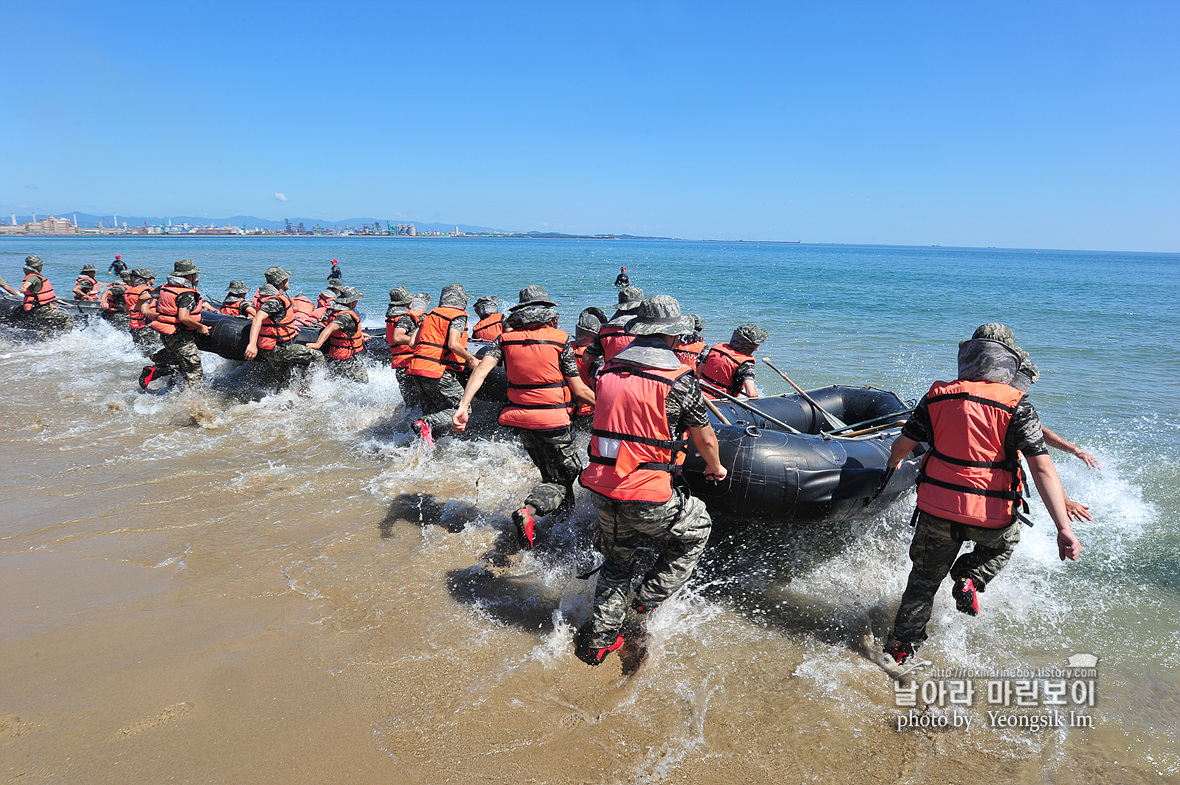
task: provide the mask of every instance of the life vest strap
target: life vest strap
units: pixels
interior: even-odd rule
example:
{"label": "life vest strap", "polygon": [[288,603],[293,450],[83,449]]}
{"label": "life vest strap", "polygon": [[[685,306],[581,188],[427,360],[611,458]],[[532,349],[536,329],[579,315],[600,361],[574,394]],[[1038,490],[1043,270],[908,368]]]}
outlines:
{"label": "life vest strap", "polygon": [[509,382],[506,386],[510,389],[526,390],[549,389],[557,389],[565,386],[565,381],[560,382],[535,384],[517,384]]}
{"label": "life vest strap", "polygon": [[[671,463],[665,463],[645,462],[637,465],[635,470],[644,470],[661,471],[673,474],[679,474],[682,468],[679,464]],[[617,463],[617,459],[591,455],[589,459],[591,463],[594,463],[610,467],[614,467]]]}
{"label": "life vest strap", "polygon": [[950,400],[967,400],[999,409],[1006,412],[1011,415],[1015,413],[1017,407],[1011,407],[1003,404],[991,399],[978,396],[969,393],[964,392],[960,393],[951,393],[939,395],[929,396],[926,399],[927,404]]}
{"label": "life vest strap", "polygon": [[539,339],[528,339],[520,340],[512,339],[506,340],[502,336],[501,341],[501,346],[505,346],[509,345],[516,346],[546,345],[559,347],[564,349],[568,344],[562,342]]}
{"label": "life vest strap", "polygon": [[670,380],[658,375],[648,373],[634,367],[625,367],[621,365],[617,365],[612,367],[605,367],[599,371],[599,375],[612,374],[635,376],[658,382],[671,388],[680,377],[674,380]]}
{"label": "life vest strap", "polygon": [[936,448],[932,448],[931,453],[932,457],[945,462],[959,466],[974,468],[979,468],[1002,469],[1010,471],[1014,470],[1014,462],[1008,459],[997,461],[973,461],[961,459],[945,455]]}
{"label": "life vest strap", "polygon": [[645,437],[599,429],[591,429],[592,435],[605,438],[627,441],[670,450],[682,451],[688,446],[688,442],[683,440],[664,440]]}
{"label": "life vest strap", "polygon": [[1023,501],[1023,496],[1019,493],[1011,490],[981,489],[948,482],[929,477],[929,476],[921,472],[918,479],[918,483],[926,483],[949,490],[1011,501]]}

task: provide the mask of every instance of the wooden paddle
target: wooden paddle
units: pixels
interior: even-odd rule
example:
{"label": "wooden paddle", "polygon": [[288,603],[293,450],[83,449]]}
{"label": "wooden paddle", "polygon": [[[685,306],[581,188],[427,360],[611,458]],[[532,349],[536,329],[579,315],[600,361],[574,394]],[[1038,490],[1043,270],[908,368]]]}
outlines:
{"label": "wooden paddle", "polygon": [[722,424],[729,426],[731,424],[715,404],[706,397],[705,400],[706,407],[710,410],[710,412],[716,416]]}
{"label": "wooden paddle", "polygon": [[830,426],[834,429],[839,429],[847,427],[845,423],[827,411],[813,399],[801,388],[796,384],[782,371],[773,364],[769,359],[764,357],[762,361],[774,370],[796,390],[804,399],[824,416]]}

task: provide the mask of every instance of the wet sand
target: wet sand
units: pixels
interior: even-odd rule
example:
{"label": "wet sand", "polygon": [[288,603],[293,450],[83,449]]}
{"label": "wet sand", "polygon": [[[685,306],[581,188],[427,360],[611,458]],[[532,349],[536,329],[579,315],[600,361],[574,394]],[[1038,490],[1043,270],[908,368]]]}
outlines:
{"label": "wet sand", "polygon": [[[892,535],[859,541],[863,559],[880,555],[883,586],[872,572],[850,582],[823,573],[795,583],[732,574],[675,601],[653,618],[645,662],[628,655],[591,670],[571,656],[572,628],[586,618],[591,584],[576,579],[568,548],[593,518],[583,500],[572,521],[545,534],[538,553],[516,554],[507,542],[507,510],[533,479],[527,459],[511,441],[446,442],[432,455],[411,444],[396,414],[356,402],[383,390],[356,392],[314,385],[308,399],[286,394],[255,400],[218,395],[138,396],[99,379],[4,385],[6,415],[0,425],[0,482],[6,490],[0,544],[0,663],[0,781],[19,783],[625,782],[760,783],[803,782],[1166,782],[1142,762],[1152,743],[1136,751],[1114,721],[1086,733],[896,732],[893,684],[860,650],[865,633],[884,634],[900,586],[905,524],[890,522]],[[1180,692],[1156,681],[1159,721],[1180,718]],[[134,380],[134,357],[114,357],[110,376]]]}

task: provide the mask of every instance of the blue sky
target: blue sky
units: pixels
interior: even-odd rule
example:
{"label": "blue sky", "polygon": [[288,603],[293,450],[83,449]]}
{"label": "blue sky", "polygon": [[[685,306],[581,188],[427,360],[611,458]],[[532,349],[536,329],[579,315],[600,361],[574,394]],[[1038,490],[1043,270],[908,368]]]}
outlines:
{"label": "blue sky", "polygon": [[1180,251],[1180,3],[462,3],[106,3],[32,4],[7,7],[0,60],[0,210],[79,211],[108,214],[349,218],[460,222],[503,229],[834,242]]}

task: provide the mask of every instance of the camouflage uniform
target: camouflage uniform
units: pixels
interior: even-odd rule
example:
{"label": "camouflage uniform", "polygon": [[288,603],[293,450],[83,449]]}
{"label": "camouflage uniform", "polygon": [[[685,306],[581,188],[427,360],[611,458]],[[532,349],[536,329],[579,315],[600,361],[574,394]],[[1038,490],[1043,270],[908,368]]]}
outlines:
{"label": "camouflage uniform", "polygon": [[[344,360],[337,360],[326,358],[327,366],[329,373],[335,376],[349,379],[358,383],[367,384],[369,380],[367,370],[359,353]],[[339,324],[339,332],[344,335],[351,335],[355,333],[359,326],[356,320],[341,310],[334,312],[332,320]],[[339,301],[342,307],[345,305],[356,308],[356,301]]]}
{"label": "camouflage uniform", "polygon": [[[511,428],[520,438],[526,451],[541,474],[542,482],[532,488],[523,503],[532,507],[541,516],[571,507],[574,501],[573,486],[583,468],[575,446],[571,426],[562,428],[539,430],[516,427]],[[527,330],[532,325],[550,324],[559,318],[555,308],[544,306],[531,306],[522,308],[518,305],[505,321],[512,330]],[[578,370],[572,347],[568,344],[560,353],[558,361],[562,375],[567,378],[578,377]],[[499,337],[480,352],[479,359],[492,355],[501,364],[504,356]],[[521,293],[535,289],[548,296],[541,287],[529,287]]]}
{"label": "camouflage uniform", "polygon": [[464,388],[453,371],[445,370],[440,378],[436,379],[421,376],[407,377],[415,382],[422,411],[427,414],[422,418],[430,427],[434,435],[448,432],[452,427],[452,420],[462,399]]}
{"label": "camouflage uniform", "polygon": [[203,379],[203,369],[199,350],[196,345],[194,331],[182,328],[169,335],[159,335],[164,347],[150,357],[156,366],[158,376],[176,374],[180,383],[199,387]]}
{"label": "camouflage uniform", "polygon": [[[457,373],[449,369],[445,369],[438,379],[422,376],[412,376],[416,383],[424,420],[435,436],[449,432],[453,426],[453,418],[462,399],[464,389]],[[466,308],[467,297],[463,287],[458,285],[444,287],[439,306]],[[450,320],[447,336],[452,331],[467,333],[467,317],[465,313]],[[414,299],[418,300],[421,295],[415,295]]]}
{"label": "camouflage uniform", "polygon": [[39,339],[44,339],[60,334],[71,332],[74,326],[73,319],[66,313],[50,305],[34,307],[31,311],[23,311],[19,310],[15,312],[19,326],[34,330]]}
{"label": "camouflage uniform", "polygon": [[711,532],[711,518],[701,500],[676,487],[672,500],[660,505],[619,502],[597,493],[591,492],[591,500],[598,513],[599,525],[596,546],[607,558],[597,579],[590,645],[596,647],[610,646],[625,617],[635,564],[641,550],[659,549],[659,556],[640,584],[634,601],[637,605],[650,609],[658,606],[670,597],[688,581],[706,546]]}
{"label": "camouflage uniform", "polygon": [[[950,574],[953,580],[971,578],[977,591],[982,592],[1007,563],[1020,539],[1023,523],[1019,521],[1000,529],[977,527],[948,520],[919,511],[916,528],[909,552],[913,564],[904,593],[895,618],[892,639],[913,644],[915,648],[927,639],[926,626],[932,614],[933,599],[945,577]],[[974,550],[958,555],[965,541],[974,541]]]}
{"label": "camouflage uniform", "polygon": [[[312,370],[325,364],[325,357],[320,351],[292,341],[284,344],[280,344],[269,350],[258,349],[257,359],[265,361],[275,372],[281,386],[288,386],[294,378],[295,367]],[[261,288],[259,293],[264,297],[271,297],[262,302],[258,308],[276,323],[282,321],[286,310],[281,300],[277,297],[279,290],[269,282]]]}
{"label": "camouflage uniform", "polygon": [[[17,325],[34,331],[38,339],[46,339],[54,335],[72,331],[74,325],[71,317],[51,304],[35,306],[30,310],[15,310],[14,321]],[[42,264],[36,256],[29,256],[25,267],[27,287],[26,292],[34,295],[41,291],[42,285],[40,279],[32,277],[33,273],[41,274]],[[37,260],[34,264],[28,260]]]}
{"label": "camouflage uniform", "polygon": [[[195,341],[196,332],[180,324],[176,324],[175,332],[168,334],[161,333],[154,329],[148,328],[141,332],[149,331],[159,335],[163,347],[150,357],[156,366],[158,376],[174,374],[182,385],[200,386],[203,380],[203,371],[200,354]],[[185,309],[191,313],[196,311],[201,304],[200,297],[190,292],[185,292],[176,297],[177,309]],[[177,286],[191,286],[190,281],[183,277],[169,276],[168,283]]]}
{"label": "camouflage uniform", "polygon": [[[385,314],[386,322],[394,322],[394,329],[400,328],[404,330],[407,335],[412,335],[416,327],[412,317],[407,313],[410,309],[415,307],[415,302],[405,287],[397,287],[390,292],[390,303]],[[409,375],[405,366],[394,369],[404,405],[408,408],[417,407],[420,402],[417,385]],[[424,310],[426,303],[419,300],[417,310]]]}
{"label": "camouflage uniform", "polygon": [[[646,609],[654,608],[669,598],[688,581],[706,546],[711,530],[711,518],[702,501],[674,484],[672,499],[662,504],[617,501],[594,491],[589,494],[598,514],[599,526],[595,546],[607,557],[597,580],[588,644],[595,649],[613,643],[626,614],[636,560],[640,549],[658,549],[659,557],[643,578],[636,593],[635,603]],[[702,393],[694,374],[687,374],[679,379],[668,393],[665,404],[670,434],[681,434],[691,427],[704,427],[709,424],[708,413]],[[615,364],[641,352],[660,352],[675,357],[665,344],[640,336],[614,360]]]}
{"label": "camouflage uniform", "polygon": [[[982,592],[1007,563],[1020,539],[1023,523],[1018,520],[1000,529],[973,526],[946,519],[918,510],[914,536],[909,553],[913,565],[895,619],[894,628],[886,647],[887,652],[894,642],[909,643],[914,649],[926,640],[926,627],[932,613],[933,600],[943,580],[948,574],[955,580],[970,578],[976,591]],[[1004,383],[1013,381],[1019,361],[1019,351],[1013,340],[1006,340],[1008,335],[961,342],[959,353],[959,378]],[[1027,397],[1020,400],[1011,418],[1004,444],[1009,455],[1019,451],[1026,456],[1044,455],[1048,452],[1037,412]],[[934,430],[927,402],[924,396],[902,430],[902,436],[926,444],[933,444]],[[967,541],[974,542],[974,550],[959,555],[962,544]],[[1013,351],[994,351],[996,342]],[[1004,325],[984,325],[979,331]]]}

